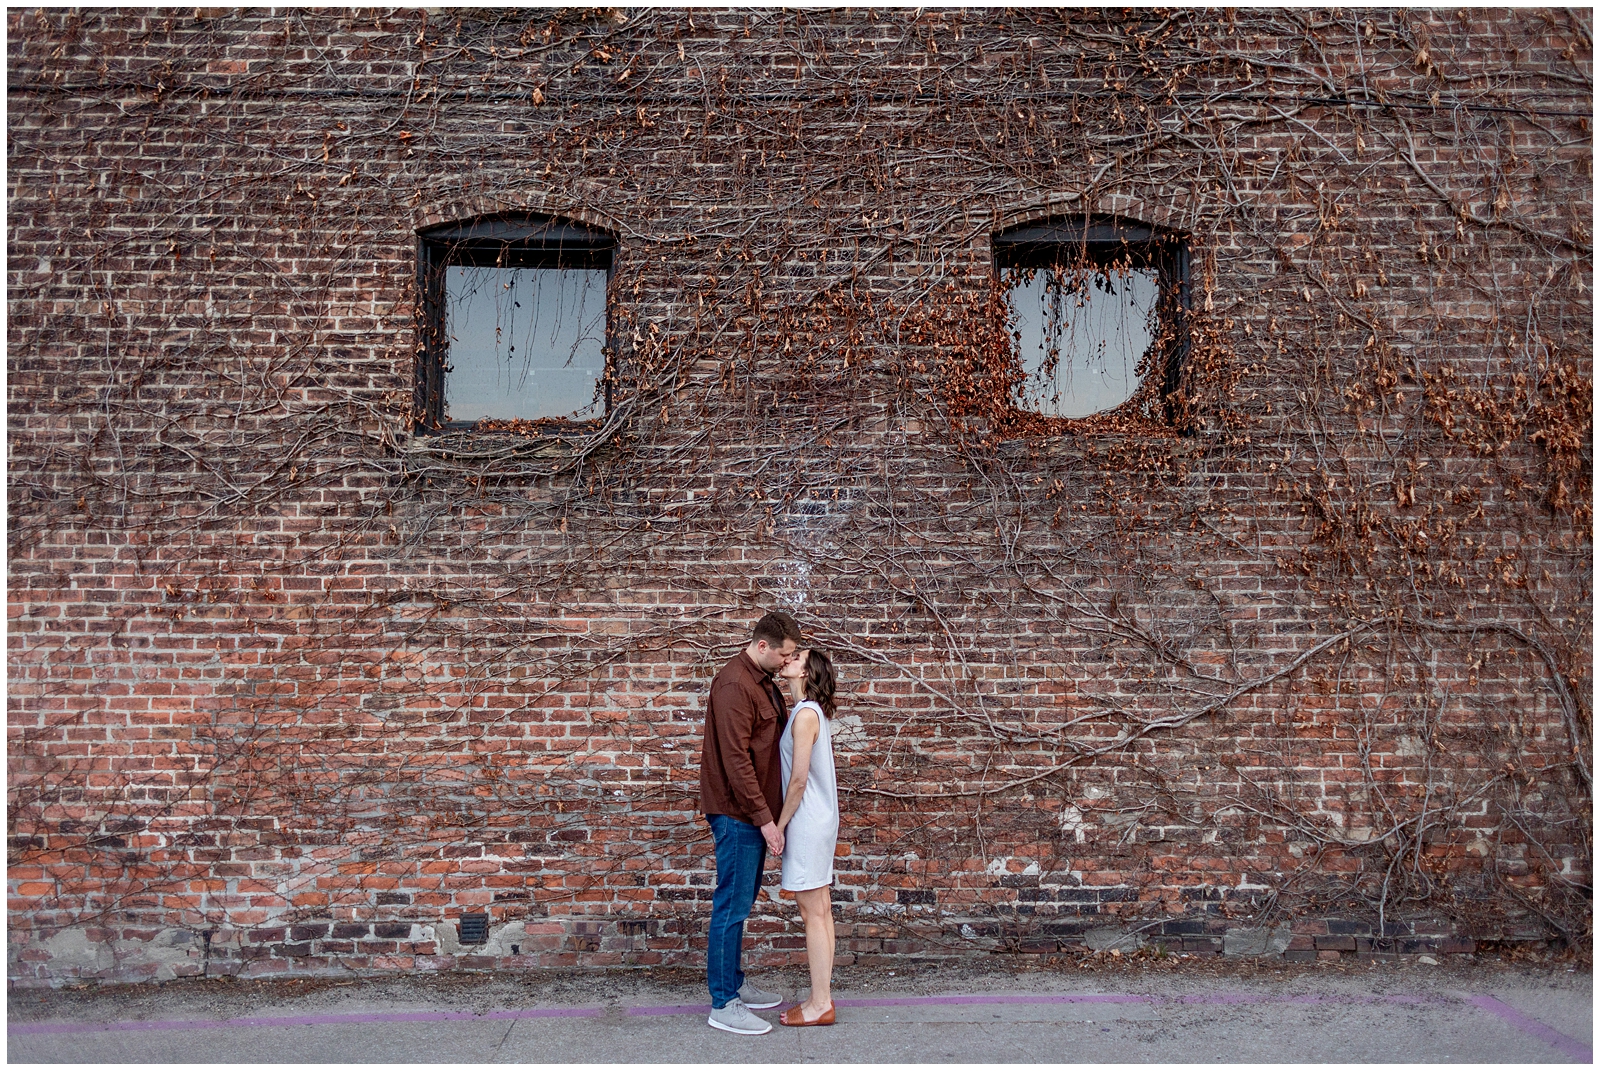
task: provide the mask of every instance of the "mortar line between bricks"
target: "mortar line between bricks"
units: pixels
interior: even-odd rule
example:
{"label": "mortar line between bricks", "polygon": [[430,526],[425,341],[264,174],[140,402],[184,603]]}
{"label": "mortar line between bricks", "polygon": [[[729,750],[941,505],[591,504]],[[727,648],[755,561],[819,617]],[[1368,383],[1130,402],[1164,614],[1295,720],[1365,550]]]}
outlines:
{"label": "mortar line between bricks", "polygon": [[1490,995],[1468,995],[1467,1002],[1502,1019],[1511,1025],[1536,1038],[1549,1044],[1568,1057],[1580,1063],[1593,1063],[1593,1052],[1592,1047],[1524,1014],[1513,1007]]}
{"label": "mortar line between bricks", "polygon": [[8,1035],[58,1034],[119,1031],[187,1030],[352,1024],[463,1021],[496,1021],[543,1018],[581,1018],[602,1016],[605,1010],[596,1008],[571,1008],[549,1009],[530,1008],[500,1010],[483,1013],[434,1011],[418,1012],[386,1012],[285,1016],[255,1016],[216,1020],[142,1020],[99,1023],[28,1023],[8,1025]]}

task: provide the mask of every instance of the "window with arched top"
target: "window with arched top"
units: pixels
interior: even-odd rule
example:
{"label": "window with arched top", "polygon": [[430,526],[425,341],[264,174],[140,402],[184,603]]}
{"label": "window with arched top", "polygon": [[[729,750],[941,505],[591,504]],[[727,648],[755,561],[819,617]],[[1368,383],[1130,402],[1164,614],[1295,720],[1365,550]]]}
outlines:
{"label": "window with arched top", "polygon": [[436,430],[516,421],[579,422],[603,417],[607,402],[608,287],[616,241],[606,233],[574,222],[521,214],[433,226],[419,232],[419,270],[424,340],[417,395],[426,427]]}
{"label": "window with arched top", "polygon": [[1120,407],[1153,381],[1163,397],[1174,388],[1184,346],[1184,313],[1187,302],[1188,250],[1182,235],[1138,222],[1111,217],[1079,216],[1022,225],[996,235],[993,240],[996,269],[1008,301],[1012,337],[1024,375],[1014,400],[1019,406],[1048,416],[1082,418]]}

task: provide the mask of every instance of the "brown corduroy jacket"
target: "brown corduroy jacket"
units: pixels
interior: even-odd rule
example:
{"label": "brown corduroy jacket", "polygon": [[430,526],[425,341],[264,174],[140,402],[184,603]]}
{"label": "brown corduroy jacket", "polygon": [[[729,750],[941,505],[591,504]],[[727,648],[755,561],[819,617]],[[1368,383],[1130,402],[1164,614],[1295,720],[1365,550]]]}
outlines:
{"label": "brown corduroy jacket", "polygon": [[773,821],[781,811],[784,796],[778,742],[787,717],[779,686],[743,651],[722,668],[712,682],[708,699],[701,762],[700,811],[705,814],[722,814],[759,827]]}

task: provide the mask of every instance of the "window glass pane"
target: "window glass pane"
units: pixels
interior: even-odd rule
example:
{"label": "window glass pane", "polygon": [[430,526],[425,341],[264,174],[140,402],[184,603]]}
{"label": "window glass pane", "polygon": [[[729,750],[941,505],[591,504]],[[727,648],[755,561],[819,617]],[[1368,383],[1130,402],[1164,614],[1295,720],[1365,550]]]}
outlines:
{"label": "window glass pane", "polygon": [[446,268],[447,371],[444,378],[446,419],[456,421],[553,417],[586,418],[597,414],[601,404],[595,388],[604,373],[606,271],[598,269],[513,268],[453,265]]}
{"label": "window glass pane", "polygon": [[1132,396],[1138,387],[1138,365],[1155,339],[1159,281],[1156,269],[1124,269],[1091,266],[1075,267],[1008,268],[1003,274],[1019,356],[1027,376],[1021,387],[1020,405],[1046,415],[1077,418],[1114,408]]}

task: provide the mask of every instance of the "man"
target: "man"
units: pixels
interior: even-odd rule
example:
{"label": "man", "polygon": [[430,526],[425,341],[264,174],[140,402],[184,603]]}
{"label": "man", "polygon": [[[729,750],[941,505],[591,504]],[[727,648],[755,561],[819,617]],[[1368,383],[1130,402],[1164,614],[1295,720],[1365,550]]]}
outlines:
{"label": "man", "polygon": [[747,648],[723,667],[714,679],[708,697],[701,763],[700,809],[707,817],[714,837],[717,878],[708,936],[707,969],[713,1008],[707,1023],[714,1028],[741,1034],[765,1034],[772,1026],[749,1010],[772,1008],[781,1002],[781,994],[763,991],[746,982],[741,965],[743,928],[758,892],[767,850],[781,857],[784,837],[775,824],[784,800],[779,741],[786,719],[786,704],[772,676],[795,654],[801,635],[796,621],[786,613],[772,612],[759,619]]}

